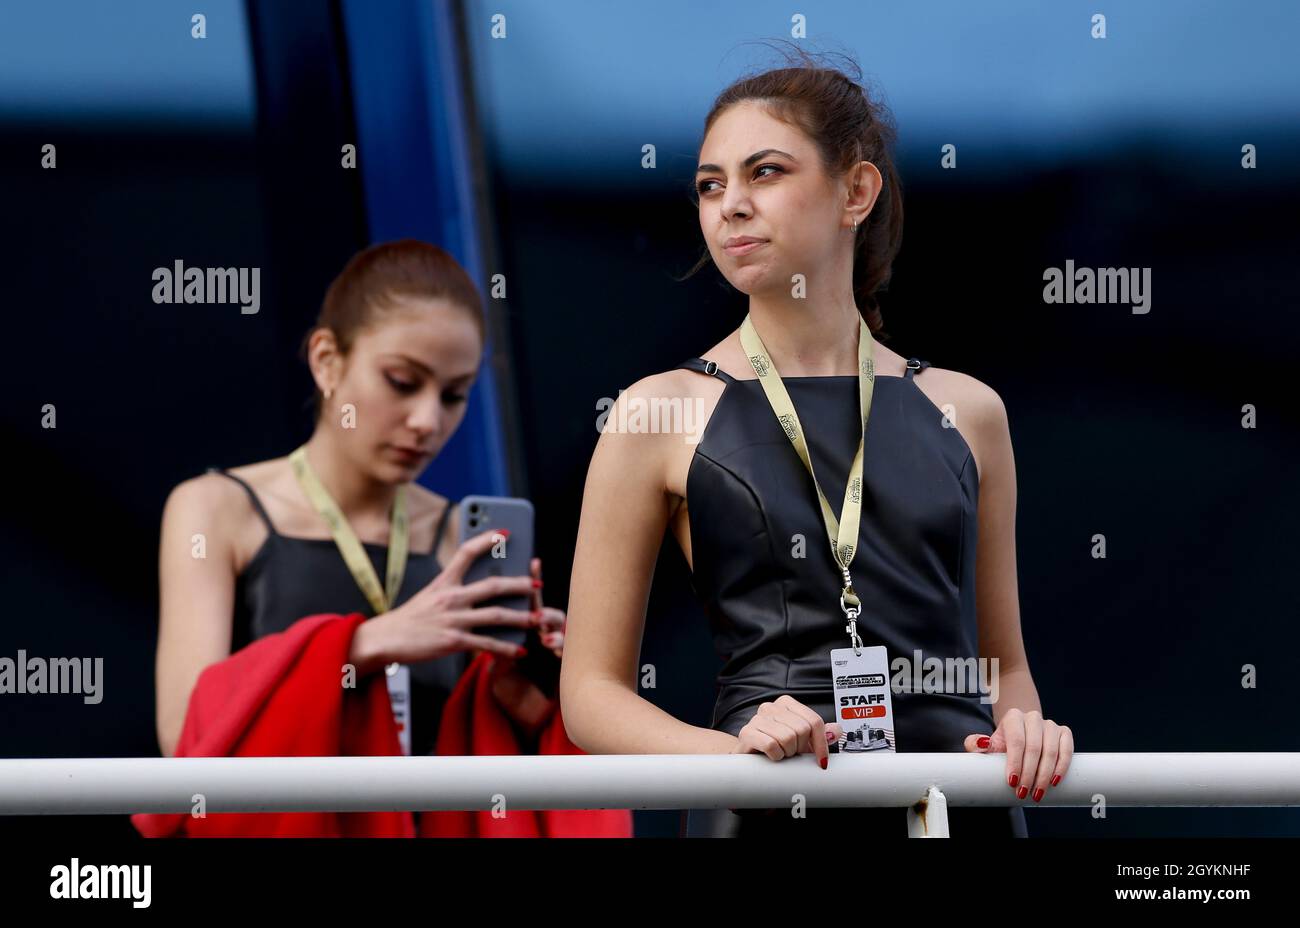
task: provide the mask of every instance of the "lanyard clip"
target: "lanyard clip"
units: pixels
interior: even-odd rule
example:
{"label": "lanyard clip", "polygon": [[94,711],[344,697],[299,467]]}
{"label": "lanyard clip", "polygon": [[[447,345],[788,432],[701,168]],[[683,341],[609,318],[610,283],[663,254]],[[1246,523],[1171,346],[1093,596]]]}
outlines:
{"label": "lanyard clip", "polygon": [[853,609],[847,613],[848,623],[845,627],[850,636],[852,646],[856,657],[860,655],[863,644],[862,640],[858,634],[856,626],[857,610]]}
{"label": "lanyard clip", "polygon": [[846,580],[846,584],[840,598],[840,605],[848,620],[844,630],[849,633],[855,656],[860,656],[863,644],[856,627],[856,620],[860,612],[860,601],[852,587],[851,583]]}

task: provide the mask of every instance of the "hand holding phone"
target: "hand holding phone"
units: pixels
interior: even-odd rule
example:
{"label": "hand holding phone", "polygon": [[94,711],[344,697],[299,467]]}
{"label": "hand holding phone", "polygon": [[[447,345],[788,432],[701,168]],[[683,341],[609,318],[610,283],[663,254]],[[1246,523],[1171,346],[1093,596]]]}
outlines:
{"label": "hand holding phone", "polygon": [[[528,578],[530,586],[527,596],[487,600],[485,604],[517,609],[535,609],[540,596],[533,596],[534,508],[530,501],[520,498],[480,496],[467,496],[460,503],[461,537],[465,537],[487,526],[507,532],[503,544],[472,565],[466,573],[467,581],[497,577]],[[558,695],[559,659],[552,650],[543,643],[536,627],[525,629],[502,627],[474,629],[476,633],[524,645],[528,653],[517,661],[514,671],[534,684],[551,700]]]}
{"label": "hand holding phone", "polygon": [[[503,537],[490,529],[466,540],[437,577],[406,602],[360,625],[356,633],[359,653],[384,662],[416,663],[440,658],[454,652],[480,649],[506,657],[516,657],[528,630],[540,626],[542,619],[535,617],[528,601],[534,589],[531,576],[487,576],[469,583],[466,576],[473,564],[483,559]],[[516,636],[516,642],[481,632],[486,629],[496,631],[503,628]],[[524,602],[523,610],[489,603],[503,601]]]}
{"label": "hand holding phone", "polygon": [[[481,603],[481,607],[501,607],[519,610],[531,611],[532,580],[530,566],[533,554],[534,508],[530,501],[522,498],[479,496],[464,497],[459,507],[461,538],[467,538],[488,529],[499,533],[489,551],[472,562],[465,573],[463,582],[467,585],[495,578],[527,579],[528,583],[524,593],[488,598]],[[476,634],[493,637],[519,645],[524,645],[526,631],[516,627],[483,625],[472,630]]]}

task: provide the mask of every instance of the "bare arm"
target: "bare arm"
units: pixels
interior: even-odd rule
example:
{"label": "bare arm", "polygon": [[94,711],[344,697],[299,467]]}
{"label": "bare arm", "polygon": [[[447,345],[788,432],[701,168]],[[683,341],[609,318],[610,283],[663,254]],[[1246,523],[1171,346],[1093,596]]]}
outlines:
{"label": "bare arm", "polygon": [[180,735],[190,695],[202,669],[230,655],[235,577],[229,496],[216,481],[226,479],[211,474],[181,482],[169,495],[163,511],[159,557],[160,619],[156,667],[156,728],[162,754],[172,756]]}
{"label": "bare arm", "polygon": [[1006,410],[999,396],[991,389],[979,383],[973,408],[975,436],[980,452],[980,484],[978,514],[976,574],[976,596],[981,656],[998,659],[999,691],[993,710],[995,725],[1012,708],[1041,711],[1039,698],[1030,671],[1023,643],[1019,610],[1015,539],[1016,481],[1014,460]]}
{"label": "bare arm", "polygon": [[[670,442],[683,442],[683,435],[668,433],[618,433],[612,430],[620,414],[618,404],[608,412],[608,425],[599,439],[588,471],[574,561],[560,685],[561,712],[570,740],[589,753],[637,754],[680,753],[730,753],[738,746],[737,737],[682,722],[638,695],[639,659],[648,597],[655,563],[668,523],[670,503],[665,478]],[[619,405],[634,397],[664,396],[667,377],[660,375],[640,381],[620,396]]]}
{"label": "bare arm", "polygon": [[1075,746],[1070,728],[1044,716],[1025,653],[1019,612],[1015,541],[1016,479],[1006,408],[995,392],[980,384],[974,407],[981,471],[978,522],[976,595],[981,655],[998,659],[998,693],[993,708],[995,730],[980,748],[981,732],[973,732],[966,738],[965,750],[1006,754],[1005,771],[1007,785],[1022,801],[1032,793],[1036,803],[1068,773]]}

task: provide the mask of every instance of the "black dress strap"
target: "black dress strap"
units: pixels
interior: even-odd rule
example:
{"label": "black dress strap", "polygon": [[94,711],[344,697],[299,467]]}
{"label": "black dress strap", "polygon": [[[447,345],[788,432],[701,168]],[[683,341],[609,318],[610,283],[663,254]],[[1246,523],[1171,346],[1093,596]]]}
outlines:
{"label": "black dress strap", "polygon": [[446,506],[435,531],[433,545],[431,549],[435,556],[440,547],[445,529],[451,511],[459,503],[449,500]]}
{"label": "black dress strap", "polygon": [[915,373],[927,367],[931,366],[929,362],[915,358],[909,358],[906,363],[904,378],[911,379]]}
{"label": "black dress strap", "polygon": [[735,378],[720,369],[714,361],[707,361],[701,358],[691,358],[676,366],[696,371],[717,377],[725,383],[730,384],[736,382]]}
{"label": "black dress strap", "polygon": [[245,481],[237,476],[217,467],[209,467],[206,473],[218,473],[235,481],[244,487],[255,509],[266,525],[270,534],[274,536],[278,534],[266,511],[251,486]]}

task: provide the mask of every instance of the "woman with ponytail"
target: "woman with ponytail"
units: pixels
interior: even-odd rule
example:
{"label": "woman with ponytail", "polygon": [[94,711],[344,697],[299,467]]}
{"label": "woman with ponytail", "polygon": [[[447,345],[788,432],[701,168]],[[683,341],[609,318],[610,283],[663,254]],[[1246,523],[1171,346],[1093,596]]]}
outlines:
{"label": "woman with ponytail", "polygon": [[[710,261],[748,301],[748,314],[733,333],[677,368],[645,378],[621,393],[619,402],[703,409],[693,430],[603,431],[590,464],[575,555],[560,696],[573,742],[592,753],[761,753],[775,762],[808,752],[827,768],[832,750],[1004,753],[1008,807],[950,809],[952,835],[1025,835],[1021,801],[1037,801],[1066,774],[1074,750],[1070,730],[1044,717],[1025,654],[1018,610],[1014,536],[1015,474],[1006,411],[996,392],[978,380],[887,348],[880,300],[901,242],[902,193],[891,150],[895,134],[887,113],[852,76],[797,51],[785,66],[742,78],[722,92],[706,117],[694,187],[706,253],[692,273]],[[692,726],[662,711],[637,693],[637,656],[653,565],[666,530],[679,542],[723,660],[711,727]],[[714,833],[839,835],[846,824],[862,833],[904,836],[906,818],[899,808],[827,808],[810,795],[802,817],[785,810],[743,810]],[[915,687],[932,658],[994,667],[993,694],[944,684]],[[846,670],[868,659],[891,675],[888,716],[879,708],[851,710],[861,696],[839,696],[837,689],[874,678]],[[916,659],[927,666],[892,676]],[[607,423],[629,421],[615,408]]]}

